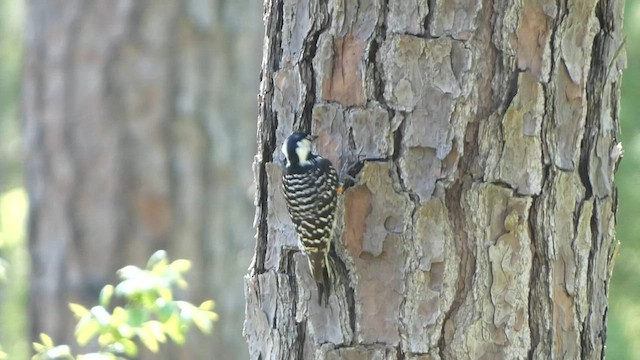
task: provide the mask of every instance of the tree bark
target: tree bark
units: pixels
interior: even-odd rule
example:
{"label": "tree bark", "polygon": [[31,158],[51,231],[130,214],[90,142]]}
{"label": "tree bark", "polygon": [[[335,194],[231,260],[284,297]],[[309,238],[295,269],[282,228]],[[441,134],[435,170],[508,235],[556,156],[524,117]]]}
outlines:
{"label": "tree bark", "polygon": [[31,207],[29,243],[32,260],[30,309],[32,337],[46,331],[58,343],[72,343],[74,320],[68,308],[68,301],[94,305],[102,285],[115,281],[115,271],[127,264],[143,265],[156,249],[166,249],[172,258],[186,258],[193,261],[186,298],[195,302],[215,298],[221,318],[214,328],[214,336],[190,338],[187,350],[171,348],[152,358],[204,359],[215,353],[223,358],[245,358],[247,347],[241,335],[242,315],[242,281],[229,281],[244,274],[251,255],[244,245],[252,233],[248,227],[253,209],[247,190],[252,182],[250,171],[237,164],[249,164],[253,156],[255,127],[251,119],[255,116],[254,95],[258,82],[261,24],[237,21],[241,13],[258,19],[262,7],[251,1],[69,1],[32,0],[28,2],[24,96],[27,178]]}
{"label": "tree bark", "polygon": [[[252,359],[515,359],[604,359],[608,289],[616,246],[614,226],[617,199],[612,177],[620,157],[618,108],[621,72],[625,65],[622,36],[623,1],[434,1],[418,0],[320,1],[266,0],[266,34],[259,101],[258,152],[254,165],[257,188],[256,243],[254,263],[245,279],[246,312],[245,331]],[[295,128],[319,135],[316,149],[339,169],[358,169],[355,183],[339,200],[334,259],[341,270],[327,308],[320,305],[281,195],[281,143]]]}

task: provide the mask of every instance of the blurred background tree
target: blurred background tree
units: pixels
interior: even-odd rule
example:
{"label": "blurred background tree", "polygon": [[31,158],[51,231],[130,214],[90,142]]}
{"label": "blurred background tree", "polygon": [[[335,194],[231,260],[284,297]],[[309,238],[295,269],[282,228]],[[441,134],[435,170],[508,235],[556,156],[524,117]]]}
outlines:
{"label": "blurred background tree", "polygon": [[[191,287],[183,294],[192,302],[215,298],[220,316],[213,339],[194,333],[186,348],[170,347],[154,358],[177,359],[246,358],[247,350],[241,331],[244,315],[242,277],[251,259],[253,239],[252,175],[250,166],[255,150],[256,97],[262,46],[262,4],[256,1],[136,1],[32,0],[24,2],[24,29],[4,33],[14,46],[4,53],[21,53],[20,40],[25,49],[21,76],[19,60],[4,68],[3,77],[13,79],[1,88],[11,94],[11,111],[4,111],[3,142],[19,143],[22,131],[25,165],[25,185],[30,201],[27,242],[31,260],[28,334],[18,328],[21,335],[34,339],[41,331],[50,334],[56,343],[73,343],[73,318],[67,303],[95,304],[101,286],[113,281],[114,271],[128,264],[142,264],[156,249],[165,248],[173,257],[190,259],[194,265],[187,279]],[[10,161],[3,163],[3,172],[14,174],[11,186],[21,186],[21,153],[13,147]],[[2,1],[3,19],[20,23],[17,1]],[[2,318],[3,335],[17,333]],[[17,114],[18,94],[22,94],[22,115]],[[24,296],[18,304],[26,311]],[[11,344],[6,336],[0,342]]]}
{"label": "blurred background tree", "polygon": [[[13,359],[27,359],[29,336],[45,330],[59,343],[70,341],[72,318],[65,302],[96,303],[97,290],[110,281],[115,270],[129,263],[142,263],[157,248],[167,248],[173,257],[189,258],[194,262],[188,295],[193,301],[215,298],[220,318],[212,338],[196,337],[187,342],[188,349],[164,351],[166,359],[203,358],[245,359],[247,352],[241,333],[244,305],[241,283],[253,250],[251,162],[255,149],[256,98],[262,49],[262,4],[260,0],[154,1],[13,0],[0,2],[0,256],[9,261],[8,282],[0,285],[0,343]],[[619,188],[618,236],[621,246],[611,286],[607,355],[611,359],[640,359],[640,244],[640,125],[638,121],[640,89],[640,0],[628,0],[625,12],[628,68],[624,76],[622,96],[622,135],[626,155],[615,178]],[[27,285],[28,260],[22,224],[25,211],[23,147],[26,151],[29,190],[31,194],[30,246],[34,255],[31,285]],[[32,322],[26,325],[26,286],[32,288]],[[24,113],[20,114],[20,94],[24,94]],[[27,51],[23,62],[23,45]]]}

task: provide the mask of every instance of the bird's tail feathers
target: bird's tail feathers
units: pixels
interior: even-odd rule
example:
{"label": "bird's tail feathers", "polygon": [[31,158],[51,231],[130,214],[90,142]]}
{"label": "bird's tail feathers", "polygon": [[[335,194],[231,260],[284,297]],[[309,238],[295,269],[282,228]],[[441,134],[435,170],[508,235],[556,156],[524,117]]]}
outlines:
{"label": "bird's tail feathers", "polygon": [[320,251],[308,254],[309,268],[315,282],[316,282],[318,291],[318,300],[320,305],[328,304],[333,276],[328,254],[321,251]]}

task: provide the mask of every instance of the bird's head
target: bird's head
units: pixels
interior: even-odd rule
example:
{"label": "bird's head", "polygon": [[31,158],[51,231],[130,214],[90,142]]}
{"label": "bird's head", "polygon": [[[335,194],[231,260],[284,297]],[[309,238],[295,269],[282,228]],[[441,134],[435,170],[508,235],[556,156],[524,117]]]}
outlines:
{"label": "bird's head", "polygon": [[313,154],[311,153],[312,143],[317,137],[309,134],[299,132],[295,132],[286,139],[282,147],[282,151],[287,160],[287,166],[296,165],[300,165],[302,166],[310,164],[310,160],[313,158]]}

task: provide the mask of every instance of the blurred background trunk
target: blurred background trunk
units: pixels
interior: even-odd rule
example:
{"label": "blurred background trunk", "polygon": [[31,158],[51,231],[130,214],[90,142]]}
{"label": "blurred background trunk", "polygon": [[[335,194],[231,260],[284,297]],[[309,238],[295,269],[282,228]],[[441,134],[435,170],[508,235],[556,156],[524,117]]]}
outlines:
{"label": "blurred background trunk", "polygon": [[196,303],[210,298],[216,300],[220,321],[216,324],[213,339],[200,335],[189,339],[184,349],[172,347],[153,357],[167,359],[206,359],[215,353],[217,358],[246,358],[247,351],[241,332],[243,309],[241,276],[250,261],[251,222],[253,215],[250,163],[255,152],[255,95],[257,91],[263,29],[261,21],[262,4],[255,1],[138,1],[30,0],[26,8],[26,56],[23,93],[26,148],[26,181],[30,200],[29,249],[32,259],[30,308],[32,338],[45,331],[59,344],[72,343],[74,320],[67,305],[70,301],[93,305],[102,286],[115,280],[115,271],[128,264],[143,266],[155,249],[167,249],[171,258],[187,258],[194,262],[185,296]]}

